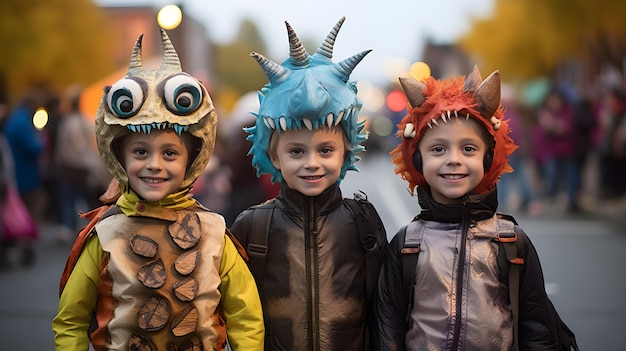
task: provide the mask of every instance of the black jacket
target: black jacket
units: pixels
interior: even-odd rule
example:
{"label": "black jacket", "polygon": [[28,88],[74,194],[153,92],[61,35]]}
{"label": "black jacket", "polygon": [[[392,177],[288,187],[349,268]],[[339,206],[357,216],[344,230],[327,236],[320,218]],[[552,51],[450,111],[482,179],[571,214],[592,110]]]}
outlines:
{"label": "black jacket", "polygon": [[[363,249],[352,210],[345,203],[350,199],[343,199],[339,186],[333,185],[316,197],[308,197],[283,185],[278,197],[261,207],[272,207],[267,257],[261,261],[250,260],[251,269],[256,278],[264,311],[266,330],[266,350],[325,350],[358,351],[371,349],[370,345],[366,345],[370,333],[368,321],[372,319],[372,301],[367,301],[367,281],[366,253]],[[254,206],[240,214],[230,230],[247,249],[251,232],[258,223],[254,223]],[[381,225],[376,234],[382,244],[377,247],[375,254],[381,256],[387,242],[384,230],[378,216],[373,214]],[[260,274],[254,265],[265,265]],[[378,273],[379,265],[368,268]]]}

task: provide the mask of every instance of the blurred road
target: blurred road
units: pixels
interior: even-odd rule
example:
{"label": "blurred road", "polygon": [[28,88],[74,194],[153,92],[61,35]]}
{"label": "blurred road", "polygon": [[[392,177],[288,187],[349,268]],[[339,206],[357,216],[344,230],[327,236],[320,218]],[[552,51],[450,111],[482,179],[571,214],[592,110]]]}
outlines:
{"label": "blurred road", "polygon": [[[621,351],[626,343],[625,323],[626,307],[626,280],[621,259],[626,251],[626,220],[601,220],[595,216],[583,215],[575,217],[562,214],[554,214],[533,218],[515,214],[518,221],[531,238],[540,256],[549,293],[561,316],[577,335],[580,348],[586,350]],[[16,267],[0,270],[0,350],[23,351],[44,351],[53,350],[53,335],[51,329],[51,320],[55,315],[58,296],[58,281],[70,248],[56,243],[50,226],[44,226],[36,250],[36,260],[33,267]],[[387,229],[389,238],[418,212],[417,201],[406,192],[406,185],[399,177],[394,175],[388,156],[371,153],[358,163],[361,172],[349,172],[342,184],[344,195],[348,196],[358,190],[363,190],[379,211]]]}

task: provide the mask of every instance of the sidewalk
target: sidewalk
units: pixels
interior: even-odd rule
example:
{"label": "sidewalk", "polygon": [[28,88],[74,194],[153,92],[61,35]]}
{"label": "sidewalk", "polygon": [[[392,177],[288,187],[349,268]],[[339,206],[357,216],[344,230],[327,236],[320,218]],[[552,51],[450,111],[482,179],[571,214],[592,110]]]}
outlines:
{"label": "sidewalk", "polygon": [[53,335],[51,328],[51,322],[56,313],[56,309],[58,302],[58,289],[59,279],[71,247],[70,244],[59,244],[54,237],[53,226],[46,224],[41,226],[39,239],[35,246],[35,258],[32,266],[26,267],[14,263],[11,267],[0,269],[0,350],[23,351],[43,351],[54,350]]}

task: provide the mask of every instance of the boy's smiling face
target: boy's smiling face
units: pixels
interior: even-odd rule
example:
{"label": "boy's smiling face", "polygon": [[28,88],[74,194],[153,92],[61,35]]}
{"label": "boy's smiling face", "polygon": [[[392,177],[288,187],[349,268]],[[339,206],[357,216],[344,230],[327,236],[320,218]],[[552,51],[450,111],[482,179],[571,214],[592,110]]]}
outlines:
{"label": "boy's smiling face", "polygon": [[439,123],[439,125],[427,130],[420,141],[419,150],[421,154],[423,167],[422,172],[426,181],[430,187],[433,200],[439,203],[446,204],[459,203],[461,198],[466,194],[472,192],[481,181],[485,172],[483,162],[487,147],[485,140],[486,132],[478,122],[472,119],[466,120],[462,118],[452,118],[446,123]]}
{"label": "boy's smiling face", "polygon": [[279,135],[275,151],[270,153],[270,159],[275,168],[280,171],[284,180],[289,187],[307,196],[317,196],[337,181],[340,175],[346,152],[345,138],[342,129],[337,127],[312,130],[304,129],[284,131]]}
{"label": "boy's smiling face", "polygon": [[150,202],[158,201],[170,194],[180,189],[188,164],[190,142],[191,137],[184,132],[180,137],[174,130],[160,130],[149,133],[130,133],[123,138],[121,152],[121,158],[128,176],[130,187],[144,200]]}

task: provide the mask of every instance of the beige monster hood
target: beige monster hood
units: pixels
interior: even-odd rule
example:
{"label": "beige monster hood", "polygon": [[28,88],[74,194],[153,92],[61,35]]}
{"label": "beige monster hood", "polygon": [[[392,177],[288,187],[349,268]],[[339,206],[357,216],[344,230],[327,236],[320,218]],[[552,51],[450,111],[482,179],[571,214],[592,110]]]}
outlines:
{"label": "beige monster hood", "polygon": [[137,40],[134,46],[127,75],[112,85],[106,87],[96,114],[96,136],[98,148],[108,170],[125,188],[128,184],[128,177],[115,153],[116,140],[129,133],[149,133],[154,129],[173,129],[179,134],[186,132],[194,136],[194,149],[190,154],[190,158],[194,158],[181,185],[182,189],[188,188],[196,180],[208,163],[214,149],[217,119],[217,115],[211,99],[205,87],[195,78],[182,71],[179,58],[166,32],[161,30],[163,53],[162,65],[156,70],[144,70],[142,58],[142,35]]}

